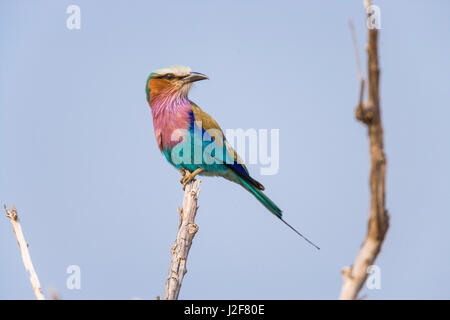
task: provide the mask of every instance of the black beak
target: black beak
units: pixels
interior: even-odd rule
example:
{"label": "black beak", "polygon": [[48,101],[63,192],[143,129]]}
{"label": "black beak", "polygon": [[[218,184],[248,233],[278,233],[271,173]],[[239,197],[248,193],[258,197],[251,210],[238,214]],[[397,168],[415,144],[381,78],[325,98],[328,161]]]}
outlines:
{"label": "black beak", "polygon": [[193,72],[191,72],[189,76],[188,76],[183,79],[185,83],[190,83],[202,80],[210,79],[207,76],[201,73]]}

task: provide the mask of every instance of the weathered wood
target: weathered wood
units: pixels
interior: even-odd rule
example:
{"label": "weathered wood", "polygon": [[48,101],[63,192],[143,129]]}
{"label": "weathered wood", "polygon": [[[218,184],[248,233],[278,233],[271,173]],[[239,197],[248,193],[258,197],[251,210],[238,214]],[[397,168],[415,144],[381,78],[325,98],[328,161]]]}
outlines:
{"label": "weathered wood", "polygon": [[[378,57],[378,29],[369,29],[367,49],[368,57],[368,101],[363,104],[364,80],[360,72],[361,83],[360,90],[360,100],[356,110],[356,118],[367,125],[370,147],[370,157],[371,161],[370,178],[370,187],[371,197],[370,212],[367,235],[357,255],[353,265],[342,270],[343,280],[343,285],[341,290],[340,299],[357,299],[358,295],[368,276],[367,270],[375,261],[379,253],[386,234],[389,227],[389,217],[385,205],[385,192],[386,158],[384,153],[383,138],[383,129],[381,116],[379,82],[379,77],[380,71]],[[371,5],[370,1],[366,1],[366,10]]]}
{"label": "weathered wood", "polygon": [[198,208],[197,203],[200,190],[200,180],[194,180],[187,184],[185,190],[182,208],[179,209],[180,221],[175,242],[171,249],[172,258],[168,273],[168,277],[166,281],[163,299],[166,300],[174,300],[178,299],[181,286],[184,276],[187,272],[186,265],[189,252],[194,237],[199,228],[195,223],[195,218]]}
{"label": "weathered wood", "polygon": [[13,204],[10,212],[4,204],[4,207],[7,217],[10,219],[15,236],[17,241],[25,268],[29,273],[30,277],[30,281],[35,295],[37,300],[45,300],[38,277],[35,271],[28,248],[28,244],[25,240],[24,236],[18,217],[16,209]]}

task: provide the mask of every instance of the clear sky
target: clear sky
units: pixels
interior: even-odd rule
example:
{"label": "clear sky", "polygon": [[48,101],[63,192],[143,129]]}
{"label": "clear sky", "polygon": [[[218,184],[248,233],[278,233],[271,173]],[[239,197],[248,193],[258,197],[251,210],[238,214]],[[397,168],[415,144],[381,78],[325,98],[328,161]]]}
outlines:
{"label": "clear sky", "polygon": [[[53,286],[64,299],[152,299],[162,294],[178,223],[177,207],[183,198],[179,173],[168,164],[157,149],[149,107],[145,99],[145,80],[151,71],[173,64],[187,65],[211,78],[195,85],[189,96],[225,128],[280,129],[280,169],[277,175],[260,176],[260,165],[248,166],[252,175],[266,186],[267,193],[284,211],[287,220],[323,247],[318,252],[278,221],[242,188],[220,178],[202,178],[197,221],[200,229],[193,242],[180,299],[299,299],[337,299],[341,285],[341,268],[352,263],[366,232],[369,203],[368,175],[369,158],[366,128],[353,118],[358,95],[358,80],[348,22],[353,17],[363,63],[366,34],[363,1],[114,1],[0,1],[0,201],[17,207],[35,267],[45,291]],[[381,290],[362,290],[371,299],[414,298],[450,298],[450,142],[450,36],[449,1],[376,1],[381,9],[380,49],[382,109],[388,165],[387,178],[387,202],[392,224],[377,263],[381,271]],[[2,214],[0,220],[0,299],[34,298],[9,221]],[[66,29],[66,8],[73,3],[81,7],[81,30]],[[81,267],[81,290],[69,290],[66,286],[68,265]]]}

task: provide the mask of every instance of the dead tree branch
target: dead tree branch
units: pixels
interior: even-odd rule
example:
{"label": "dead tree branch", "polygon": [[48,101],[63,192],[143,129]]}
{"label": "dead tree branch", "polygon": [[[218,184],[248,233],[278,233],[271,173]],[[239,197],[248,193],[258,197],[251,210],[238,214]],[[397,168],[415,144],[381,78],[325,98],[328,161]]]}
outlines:
{"label": "dead tree branch", "polygon": [[[340,299],[357,299],[358,294],[367,278],[367,270],[375,261],[379,253],[389,226],[389,217],[385,205],[385,190],[386,158],[384,153],[383,140],[383,130],[381,118],[379,83],[379,77],[380,73],[378,57],[378,29],[369,29],[367,49],[368,57],[368,98],[367,102],[363,103],[364,86],[364,80],[361,75],[360,100],[356,109],[356,118],[367,125],[370,147],[370,157],[371,161],[370,178],[370,187],[371,197],[370,212],[367,235],[352,266],[342,269],[343,280],[343,285],[341,290]],[[366,1],[366,11],[370,5],[370,1]]]}
{"label": "dead tree branch", "polygon": [[7,217],[10,219],[12,226],[20,251],[25,268],[29,273],[30,277],[30,281],[35,295],[37,300],[45,300],[38,277],[35,271],[28,248],[28,244],[25,240],[20,223],[19,222],[17,211],[13,204],[10,212],[4,204],[4,207]]}
{"label": "dead tree branch", "polygon": [[164,300],[177,300],[179,294],[183,278],[187,271],[186,266],[187,259],[193,238],[198,230],[198,227],[195,223],[195,217],[198,209],[197,202],[200,190],[200,180],[195,180],[186,185],[182,208],[179,208],[180,220],[177,236],[174,244],[171,249],[172,257],[167,280],[165,285]]}

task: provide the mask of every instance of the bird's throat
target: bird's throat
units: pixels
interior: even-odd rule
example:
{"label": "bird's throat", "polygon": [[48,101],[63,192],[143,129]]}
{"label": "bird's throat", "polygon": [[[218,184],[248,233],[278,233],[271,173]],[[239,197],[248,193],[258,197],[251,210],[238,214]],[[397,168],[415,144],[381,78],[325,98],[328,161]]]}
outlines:
{"label": "bird's throat", "polygon": [[181,94],[174,94],[170,95],[158,95],[151,97],[150,104],[156,138],[161,151],[170,149],[179,142],[180,130],[186,130],[190,127],[191,115],[191,103],[187,97],[187,95]]}
{"label": "bird's throat", "polygon": [[153,118],[163,116],[163,115],[170,116],[176,114],[186,108],[190,108],[190,102],[185,93],[179,91],[160,92],[159,94],[150,96],[150,105],[152,113]]}

